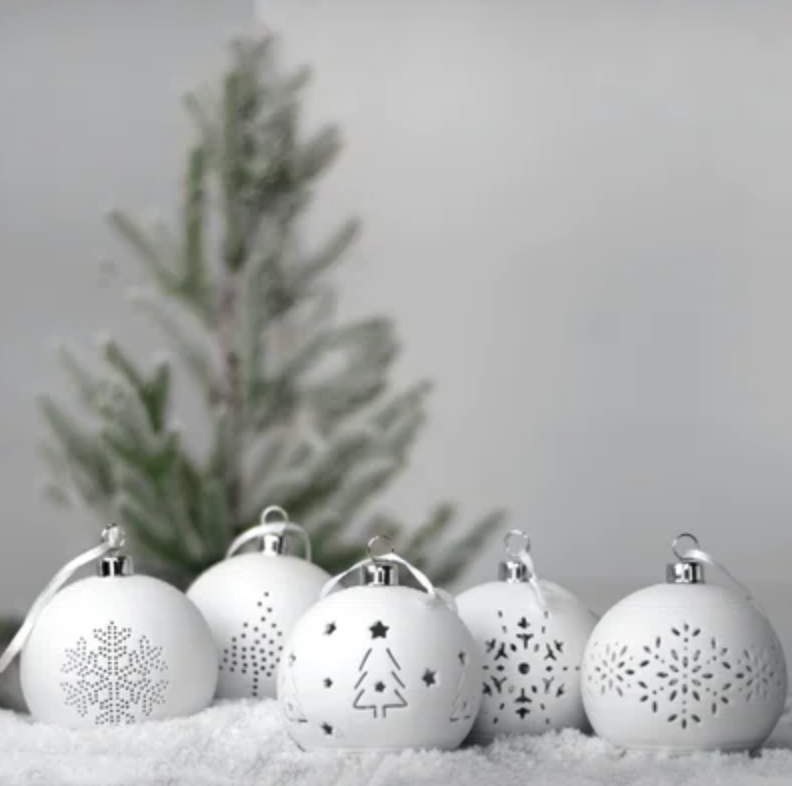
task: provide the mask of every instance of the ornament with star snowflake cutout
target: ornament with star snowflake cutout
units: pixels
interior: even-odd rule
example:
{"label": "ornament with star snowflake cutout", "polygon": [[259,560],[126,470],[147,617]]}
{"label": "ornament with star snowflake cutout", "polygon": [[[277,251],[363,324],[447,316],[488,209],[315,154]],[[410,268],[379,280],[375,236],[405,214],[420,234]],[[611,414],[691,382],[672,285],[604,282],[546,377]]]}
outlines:
{"label": "ornament with star snowflake cutout", "polygon": [[459,613],[476,640],[483,665],[483,698],[471,737],[473,741],[484,742],[498,735],[519,733],[536,734],[563,728],[587,728],[587,723],[580,693],[580,668],[585,647],[597,618],[570,592],[551,582],[537,579],[532,567],[528,567],[524,558],[528,542],[524,533],[514,530],[505,537],[506,560],[499,567],[500,580],[478,585],[457,596]]}

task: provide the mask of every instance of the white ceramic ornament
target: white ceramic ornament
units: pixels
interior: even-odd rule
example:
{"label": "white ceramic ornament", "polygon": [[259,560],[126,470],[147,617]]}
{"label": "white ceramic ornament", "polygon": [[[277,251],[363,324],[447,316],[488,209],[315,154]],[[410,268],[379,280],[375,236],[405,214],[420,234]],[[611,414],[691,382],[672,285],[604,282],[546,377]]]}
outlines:
{"label": "white ceramic ornament", "polygon": [[[34,603],[24,623],[0,660],[0,671],[4,671],[16,655],[21,652],[20,675],[23,696],[34,719],[73,728],[123,724],[187,715],[203,710],[212,700],[217,680],[217,654],[209,628],[197,608],[179,591],[162,580],[133,573],[131,559],[122,553],[124,531],[114,525],[104,530],[101,544],[74,559],[60,571]],[[84,578],[60,589],[80,567],[98,560],[98,576]]]}
{"label": "white ceramic ornament", "polygon": [[459,614],[476,639],[483,664],[483,696],[480,710],[471,735],[471,741],[484,742],[498,735],[519,733],[536,734],[567,727],[583,729],[587,724],[580,693],[580,672],[583,655],[588,639],[597,619],[573,594],[554,583],[538,579],[529,552],[529,541],[524,533],[514,529],[505,538],[507,558],[499,567],[499,580],[471,588],[457,597]]}
{"label": "white ceramic ornament", "polygon": [[[726,751],[755,750],[763,744],[782,714],[787,692],[787,671],[780,641],[767,617],[756,606],[747,590],[707,553],[699,549],[694,536],[683,533],[674,541],[673,550],[678,562],[667,567],[667,582],[635,592],[612,607],[597,624],[586,650],[582,672],[584,705],[594,730],[605,739],[623,748],[660,749],[675,752],[718,749]],[[704,582],[704,563],[716,567],[735,584],[737,590]],[[692,541],[692,547],[680,552],[678,545],[683,539]]]}
{"label": "white ceramic ornament", "polygon": [[[311,562],[310,540],[304,529],[289,521],[286,512],[274,505],[263,512],[260,524],[241,534],[230,546],[225,560],[213,566],[196,579],[186,594],[203,613],[212,630],[220,656],[220,672],[216,697],[225,699],[238,698],[275,697],[277,670],[285,640],[299,617],[319,599],[320,591],[330,578],[329,574]],[[291,556],[292,533],[298,534],[303,540],[306,558]],[[253,541],[259,541],[259,551],[238,554],[239,549]]]}
{"label": "white ceramic ornament", "polygon": [[[453,607],[453,598],[436,590],[426,576],[393,552],[374,556],[375,538],[369,545],[369,557],[330,581],[322,591],[323,598],[298,621],[287,643],[278,678],[278,697],[288,733],[303,750],[330,748],[349,751],[423,749],[455,749],[470,732],[481,698],[481,668],[475,642]],[[407,586],[409,580],[421,587]]]}

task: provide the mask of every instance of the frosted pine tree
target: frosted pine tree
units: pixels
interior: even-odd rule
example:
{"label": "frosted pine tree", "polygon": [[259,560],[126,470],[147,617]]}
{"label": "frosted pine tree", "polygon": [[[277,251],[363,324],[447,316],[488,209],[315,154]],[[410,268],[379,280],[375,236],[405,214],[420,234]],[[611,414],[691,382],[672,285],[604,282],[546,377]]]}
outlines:
{"label": "frosted pine tree", "polygon": [[[116,519],[130,534],[137,550],[177,583],[184,583],[222,557],[233,536],[256,522],[263,507],[274,504],[284,507],[312,536],[317,563],[334,573],[359,558],[371,534],[389,535],[402,553],[442,583],[451,581],[499,523],[500,513],[491,514],[454,542],[437,545],[454,519],[453,505],[441,504],[417,527],[405,527],[389,516],[370,512],[376,497],[406,468],[412,446],[424,422],[430,385],[422,381],[402,391],[389,390],[389,371],[400,350],[392,321],[376,316],[347,324],[335,324],[333,291],[327,276],[359,234],[357,220],[346,221],[317,248],[307,249],[299,226],[314,196],[314,186],[341,150],[338,132],[329,126],[306,138],[299,128],[300,93],[309,76],[306,70],[284,75],[278,67],[272,39],[236,41],[231,48],[232,61],[219,89],[189,96],[186,103],[196,128],[195,144],[188,150],[180,224],[148,230],[122,212],[111,215],[112,225],[143,265],[152,287],[135,295],[136,304],[170,342],[177,363],[161,360],[143,368],[112,338],[103,343],[101,371],[92,370],[66,347],[61,358],[83,405],[79,416],[47,396],[40,401],[51,438],[43,450],[50,469],[49,496],[59,502],[81,501],[104,523]],[[189,451],[176,422],[171,388],[177,384],[197,386],[205,403],[212,444],[204,456]]]}

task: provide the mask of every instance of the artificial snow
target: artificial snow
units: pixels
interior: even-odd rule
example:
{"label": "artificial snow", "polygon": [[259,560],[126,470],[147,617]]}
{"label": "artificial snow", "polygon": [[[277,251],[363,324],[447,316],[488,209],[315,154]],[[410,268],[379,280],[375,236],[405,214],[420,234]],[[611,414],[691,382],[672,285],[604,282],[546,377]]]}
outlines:
{"label": "artificial snow", "polygon": [[122,727],[100,727],[86,731],[71,731],[41,724],[9,711],[0,711],[0,786],[94,786],[351,786],[533,786],[772,786],[792,786],[792,702],[761,755],[705,753],[674,756],[657,753],[623,753],[599,739],[573,731],[503,739],[486,748],[470,747],[454,752],[414,752],[356,755],[331,752],[302,753],[283,731],[275,701],[222,702],[193,717]]}

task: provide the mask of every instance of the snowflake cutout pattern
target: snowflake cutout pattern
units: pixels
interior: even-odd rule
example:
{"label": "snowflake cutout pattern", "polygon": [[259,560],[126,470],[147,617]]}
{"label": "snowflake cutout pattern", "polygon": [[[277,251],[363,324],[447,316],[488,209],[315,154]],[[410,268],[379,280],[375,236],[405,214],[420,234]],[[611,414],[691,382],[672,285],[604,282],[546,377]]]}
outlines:
{"label": "snowflake cutout pattern", "polygon": [[273,679],[283,648],[283,633],[278,624],[270,619],[273,612],[269,592],[264,592],[262,599],[257,602],[256,620],[244,622],[240,633],[236,636],[232,636],[229,643],[223,650],[220,666],[220,671],[249,682],[247,692],[254,698],[261,696],[261,679]]}
{"label": "snowflake cutout pattern", "polygon": [[771,651],[765,650],[760,651],[744,649],[735,674],[735,679],[740,681],[740,686],[746,701],[765,700],[774,692],[783,688],[783,681],[779,667],[779,653],[774,647]]}
{"label": "snowflake cutout pattern", "polygon": [[716,716],[723,707],[732,704],[740,693],[745,701],[767,698],[771,692],[782,687],[778,653],[774,650],[744,649],[739,659],[735,659],[729,649],[712,636],[706,636],[700,627],[684,623],[670,627],[668,636],[656,636],[652,642],[638,647],[633,655],[625,645],[616,642],[596,643],[600,653],[588,681],[602,695],[612,692],[623,698],[628,690],[636,689],[639,702],[647,707],[652,713],[665,715],[666,721],[685,729],[701,724],[708,717]]}
{"label": "snowflake cutout pattern", "polygon": [[[664,702],[669,704],[666,720],[670,723],[678,723],[683,730],[692,724],[700,724],[705,713],[716,715],[720,704],[729,704],[733,681],[728,675],[731,665],[728,659],[728,648],[721,646],[714,637],[702,641],[700,627],[693,627],[686,623],[670,628],[671,637],[666,648],[661,637],[655,637],[654,646],[643,645],[642,650],[643,658],[638,665],[641,670],[652,670],[651,679],[643,677],[636,681],[641,690],[640,701],[649,705],[653,713],[659,713]],[[716,680],[716,671],[727,671],[726,679]]]}
{"label": "snowflake cutout pattern", "polygon": [[92,715],[96,725],[133,723],[151,715],[156,706],[164,704],[169,683],[163,675],[169,669],[162,655],[162,647],[154,646],[147,636],[143,635],[132,641],[132,628],[121,628],[111,621],[106,627],[93,629],[91,643],[84,637],[79,638],[74,647],[65,649],[65,659],[60,672],[67,676],[61,683],[66,705],[74,708],[82,718]]}
{"label": "snowflake cutout pattern", "polygon": [[499,724],[502,712],[516,715],[523,721],[530,715],[543,717],[543,723],[548,726],[552,723],[551,713],[553,702],[568,694],[567,673],[580,672],[580,664],[571,662],[566,655],[564,643],[554,638],[549,629],[547,616],[539,622],[533,622],[521,615],[512,626],[508,624],[502,611],[497,611],[502,635],[486,641],[483,666],[486,676],[483,688],[484,699],[491,708],[493,724]]}
{"label": "snowflake cutout pattern", "polygon": [[615,691],[621,698],[630,684],[630,678],[636,673],[632,665],[634,658],[629,654],[627,645],[617,642],[606,642],[604,646],[598,644],[594,646],[601,651],[596,658],[592,673],[588,680],[594,684],[595,689],[599,689],[600,696],[610,691]]}

